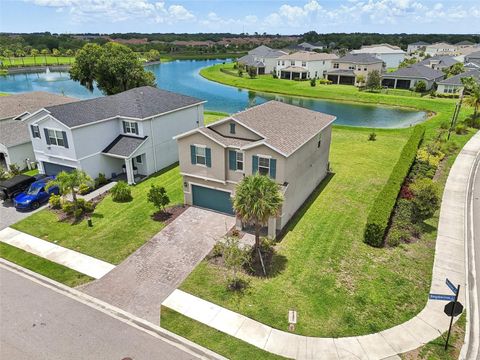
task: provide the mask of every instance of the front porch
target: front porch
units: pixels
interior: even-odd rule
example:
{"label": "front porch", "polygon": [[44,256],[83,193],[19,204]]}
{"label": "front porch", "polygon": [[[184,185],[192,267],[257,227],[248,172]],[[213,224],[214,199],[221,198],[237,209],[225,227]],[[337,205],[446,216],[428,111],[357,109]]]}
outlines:
{"label": "front porch", "polygon": [[333,84],[350,85],[355,85],[356,80],[356,76],[353,70],[335,70],[327,72],[327,79],[331,81],[332,81]]}
{"label": "front porch", "polygon": [[290,66],[288,67],[280,70],[280,79],[299,80],[306,80],[308,77],[308,70],[304,68],[300,67]]}

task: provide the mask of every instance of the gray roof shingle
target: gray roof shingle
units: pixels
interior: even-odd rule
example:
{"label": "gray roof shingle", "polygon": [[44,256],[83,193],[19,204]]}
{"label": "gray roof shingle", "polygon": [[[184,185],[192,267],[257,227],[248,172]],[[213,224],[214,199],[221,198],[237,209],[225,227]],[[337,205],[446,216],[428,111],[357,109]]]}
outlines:
{"label": "gray roof shingle", "polygon": [[152,116],[179,109],[191,105],[203,103],[204,101],[196,98],[159,89],[154,87],[146,86],[136,88],[114,95],[85,100],[67,104],[46,107],[53,117],[70,128],[78,126],[92,123],[112,117],[121,116],[142,119]]}
{"label": "gray roof shingle", "polygon": [[452,56],[442,55],[438,55],[423,60],[418,63],[424,65],[429,66],[433,63],[440,67],[449,67],[459,62]]}
{"label": "gray roof shingle", "polygon": [[367,53],[363,53],[353,54],[350,53],[336,60],[335,62],[349,63],[360,64],[371,64],[376,63],[383,62],[382,60],[375,57],[374,56]]}
{"label": "gray roof shingle", "polygon": [[439,70],[435,70],[427,66],[419,64],[415,64],[408,67],[401,68],[396,71],[390,73],[386,73],[381,76],[384,78],[395,78],[399,77],[408,78],[415,78],[415,79],[419,78],[428,80],[432,80],[437,79],[444,76],[443,72]]}
{"label": "gray roof shingle", "polygon": [[451,77],[446,79],[439,82],[437,83],[440,85],[455,85],[459,86],[463,85],[463,84],[461,80],[463,78],[472,77],[477,80],[480,84],[480,70],[474,69],[473,69]]}
{"label": "gray roof shingle", "polygon": [[238,59],[238,62],[244,64],[248,66],[257,67],[265,67],[265,65],[263,62],[259,61],[257,61],[253,55],[248,54]]}
{"label": "gray roof shingle", "polygon": [[116,139],[105,148],[102,152],[106,154],[114,155],[124,157],[130,157],[133,153],[147,138],[147,136],[143,137],[138,137],[126,135],[119,135]]}

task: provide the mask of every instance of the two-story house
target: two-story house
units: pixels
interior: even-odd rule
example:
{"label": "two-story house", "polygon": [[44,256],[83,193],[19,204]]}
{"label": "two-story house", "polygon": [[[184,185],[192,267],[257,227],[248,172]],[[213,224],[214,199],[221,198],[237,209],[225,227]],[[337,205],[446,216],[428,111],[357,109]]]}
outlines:
{"label": "two-story house", "polygon": [[281,56],[277,58],[277,63],[276,70],[278,78],[294,80],[303,80],[313,78],[324,78],[325,73],[332,67],[332,61],[339,58],[335,54],[311,52],[307,51],[299,51],[294,53]]}
{"label": "two-story house", "polygon": [[287,223],[327,174],[329,166],[329,154],[331,135],[331,126],[336,117],[276,101],[269,102],[253,107],[207,126],[192,130],[176,137],[178,143],[180,168],[183,179],[184,203],[210,209],[233,215],[232,202],[236,186],[245,176],[257,173],[271,177],[280,185],[284,196],[284,202],[279,216],[268,221],[268,235],[273,238]]}
{"label": "two-story house", "polygon": [[358,75],[363,75],[365,81],[368,77],[369,73],[375,70],[381,73],[383,72],[385,65],[382,60],[369,54],[354,54],[350,53],[332,62],[334,63],[331,70],[327,71],[327,79],[331,81],[335,84],[352,85],[361,85],[357,80]]}
{"label": "two-story house", "polygon": [[147,176],[177,161],[178,155],[176,143],[171,137],[189,130],[203,126],[203,100],[146,86],[133,89],[114,95],[42,108],[24,119],[28,125],[34,152],[40,172],[49,175],[54,175],[61,171],[70,171],[75,168],[83,170],[93,178],[102,172],[107,178],[124,177],[131,185],[140,178]]}
{"label": "two-story house", "polygon": [[401,62],[405,59],[405,52],[400,47],[387,44],[379,44],[375,45],[365,45],[360,48],[362,49],[352,50],[351,53],[354,54],[369,54],[383,61],[387,68],[397,68]]}
{"label": "two-story house", "polygon": [[238,59],[238,63],[244,65],[249,68],[255,68],[258,75],[269,74],[275,71],[277,62],[276,59],[281,56],[288,54],[282,50],[274,49],[270,48],[264,45],[258,47],[249,51],[248,54]]}

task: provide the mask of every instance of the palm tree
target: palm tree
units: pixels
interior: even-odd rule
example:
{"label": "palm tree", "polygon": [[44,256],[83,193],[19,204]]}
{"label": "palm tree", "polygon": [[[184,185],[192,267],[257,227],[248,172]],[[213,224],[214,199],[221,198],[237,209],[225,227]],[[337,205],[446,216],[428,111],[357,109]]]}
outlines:
{"label": "palm tree", "polygon": [[74,205],[74,209],[76,210],[77,204],[77,192],[79,187],[83,184],[87,184],[93,182],[90,176],[89,176],[82,170],[75,169],[74,171],[68,172],[63,171],[58,174],[55,179],[49,182],[46,187],[48,188],[55,185],[59,187],[60,193],[64,195],[71,193]]}
{"label": "palm tree", "polygon": [[16,56],[21,58],[22,60],[23,67],[24,65],[25,67],[24,58],[26,55],[25,51],[24,50],[19,48],[19,49],[16,50],[15,53]]}
{"label": "palm tree", "polygon": [[39,52],[40,51],[36,49],[32,49],[30,52],[30,54],[34,59],[34,63],[36,66],[36,56],[38,56]]}
{"label": "palm tree", "polygon": [[46,57],[49,53],[49,50],[47,49],[43,49],[42,48],[41,53],[44,57],[45,63],[45,65],[47,65],[47,61]]}
{"label": "palm tree", "polygon": [[59,65],[59,61],[58,57],[60,56],[60,51],[57,49],[52,49],[52,54],[55,58],[56,56],[57,61],[57,65]]}
{"label": "palm tree", "polygon": [[11,57],[13,56],[13,52],[11,50],[7,49],[3,52],[4,57],[8,58],[10,63],[10,65],[12,65],[12,61]]}
{"label": "palm tree", "polygon": [[465,95],[464,100],[465,104],[474,108],[474,113],[473,115],[475,119],[477,117],[478,109],[480,105],[480,85],[476,82],[474,78],[470,77],[466,78],[462,78],[461,80],[464,85],[464,93]]}
{"label": "palm tree", "polygon": [[283,202],[283,196],[277,183],[268,177],[257,173],[253,175],[247,176],[237,185],[233,202],[233,207],[238,217],[244,222],[253,225],[255,230],[255,249],[259,249],[260,245],[260,229],[267,224],[269,218],[278,216]]}

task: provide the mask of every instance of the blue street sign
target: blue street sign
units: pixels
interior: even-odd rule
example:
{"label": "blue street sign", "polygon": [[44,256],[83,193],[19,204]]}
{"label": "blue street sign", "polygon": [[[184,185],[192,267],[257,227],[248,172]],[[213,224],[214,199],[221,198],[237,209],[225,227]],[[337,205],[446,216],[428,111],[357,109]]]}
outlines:
{"label": "blue street sign", "polygon": [[451,301],[455,301],[456,296],[452,295],[436,294],[429,294],[429,299],[434,300]]}
{"label": "blue street sign", "polygon": [[458,290],[456,286],[447,278],[446,279],[446,285],[451,289],[454,294],[457,294]]}

